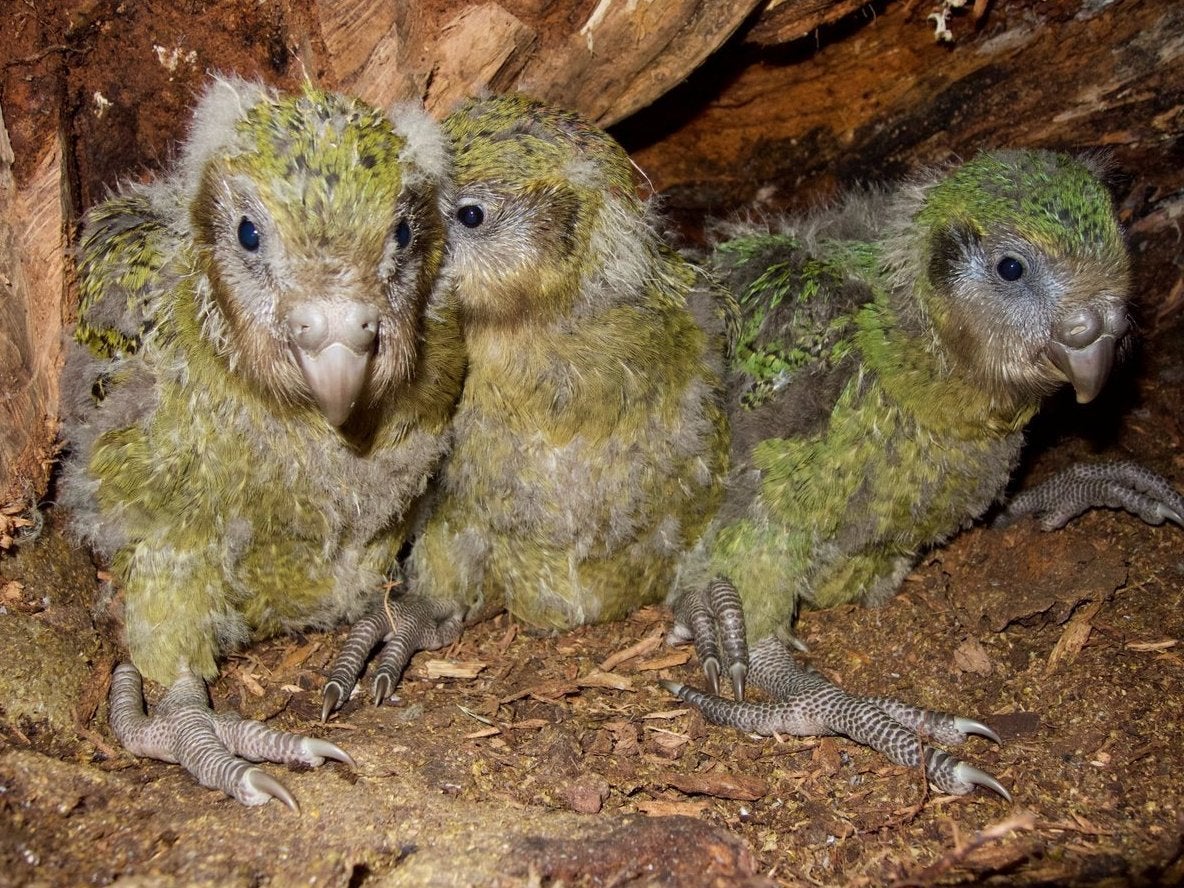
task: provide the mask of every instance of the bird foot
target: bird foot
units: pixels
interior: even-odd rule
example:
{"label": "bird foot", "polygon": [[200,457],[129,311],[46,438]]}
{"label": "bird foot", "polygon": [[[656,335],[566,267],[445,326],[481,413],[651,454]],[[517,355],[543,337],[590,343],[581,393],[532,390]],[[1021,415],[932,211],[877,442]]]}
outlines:
{"label": "bird foot", "polygon": [[418,651],[437,649],[456,641],[463,627],[463,615],[461,609],[450,603],[438,601],[414,594],[405,594],[384,604],[355,623],[341,651],[335,659],[323,693],[322,721],[326,720],[350,695],[365,667],[366,661],[376,644],[383,643],[373,681],[374,705],[380,705],[393,691],[412,656]]}
{"label": "bird foot", "polygon": [[712,694],[718,695],[720,690],[719,681],[722,665],[726,664],[735,699],[743,701],[749,664],[743,608],[739,594],[731,582],[725,578],[716,578],[704,589],[694,589],[684,594],[674,602],[675,624],[667,638],[669,645],[693,640],[704,673]]}
{"label": "bird foot", "polygon": [[1103,507],[1126,510],[1149,524],[1158,525],[1167,520],[1184,527],[1184,497],[1163,477],[1136,463],[1117,461],[1092,464],[1076,464],[1058,473],[1032,489],[1023,491],[1013,497],[995,521],[995,526],[1005,527],[1028,514],[1036,516],[1045,530],[1059,529],[1075,517],[1092,508]]}
{"label": "bird foot", "polygon": [[922,745],[922,736],[944,743],[958,744],[974,733],[999,742],[997,734],[981,722],[908,705],[894,700],[849,694],[816,672],[802,667],[782,641],[770,635],[756,644],[751,651],[749,679],[773,698],[772,702],[732,701],[673,682],[663,681],[662,685],[685,702],[695,705],[710,722],[766,736],[777,734],[804,736],[843,734],[882,753],[896,763],[915,767],[924,761],[929,782],[940,791],[955,794],[968,794],[977,786],[985,786],[1010,801],[1009,791],[994,777],[942,750]]}
{"label": "bird foot", "polygon": [[174,682],[151,716],[145,715],[141,675],[133,664],[125,662],[116,667],[112,680],[109,699],[110,725],[123,746],[133,754],[182,765],[204,786],[222,791],[247,806],[262,805],[274,797],[299,814],[299,805],[285,785],[252,763],[262,761],[318,767],[328,758],[356,767],[350,755],[329,741],[274,729],[231,712],[215,713],[210,706],[203,679],[187,671]]}

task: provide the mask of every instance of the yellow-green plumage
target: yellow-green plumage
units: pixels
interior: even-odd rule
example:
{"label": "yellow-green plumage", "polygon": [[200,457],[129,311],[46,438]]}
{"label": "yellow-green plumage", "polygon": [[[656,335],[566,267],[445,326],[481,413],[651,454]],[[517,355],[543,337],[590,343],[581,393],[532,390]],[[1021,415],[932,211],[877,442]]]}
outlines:
{"label": "yellow-green plumage", "polygon": [[[76,352],[66,382],[76,390],[66,432],[71,453],[64,475],[64,502],[74,510],[76,530],[106,558],[125,600],[128,649],[142,673],[167,685],[187,670],[211,678],[222,654],[252,638],[355,618],[375,601],[407,532],[410,510],[445,449],[447,424],[460,387],[464,359],[454,311],[432,294],[444,247],[437,191],[446,163],[440,147],[414,130],[427,122],[396,122],[358,102],[309,88],[288,97],[239,81],[218,81],[208,90],[176,170],[150,185],[129,187],[89,213],[81,251],[82,304]],[[284,313],[290,305],[315,297],[329,305],[360,303],[374,308],[379,329],[365,389],[348,422],[338,429],[324,417],[306,388],[287,338]],[[246,251],[235,231],[250,218],[262,245]],[[412,236],[399,245],[397,227],[406,221]]]}
{"label": "yellow-green plumage", "polygon": [[[962,795],[983,786],[1010,800],[1009,790],[989,774],[932,744],[959,744],[972,735],[1001,739],[984,723],[887,698],[852,695],[798,664],[785,641],[799,607],[880,601],[893,594],[924,548],[940,543],[1000,499],[1021,450],[1023,429],[1045,396],[1067,380],[1086,402],[1102,388],[1127,325],[1128,259],[1110,197],[1088,163],[1040,150],[987,152],[952,170],[931,172],[894,191],[851,195],[834,208],[769,227],[733,225],[711,261],[742,307],[731,413],[734,467],[725,501],[706,545],[689,559],[687,591],[674,599],[676,623],[672,639],[694,639],[711,694],[665,680],[667,689],[717,723],[767,735],[846,735],[911,768],[923,767],[931,785]],[[1184,500],[1161,478],[1131,463],[1113,463],[1062,472],[1008,507],[1007,515],[1046,511],[1050,528],[1097,504],[1128,509],[1152,523],[1184,520]],[[767,703],[742,700],[748,681],[765,691]],[[718,697],[719,677],[727,671],[737,700]]]}
{"label": "yellow-green plumage", "polygon": [[528,624],[553,630],[618,617],[645,603],[661,600],[673,587],[683,552],[695,544],[719,501],[727,455],[727,429],[720,388],[723,305],[701,274],[661,243],[648,207],[636,196],[631,162],[611,137],[576,116],[515,95],[465,104],[443,124],[454,144],[456,180],[446,278],[456,295],[470,365],[454,424],[455,443],[442,474],[436,507],[412,553],[411,572],[417,591],[475,614],[502,606]]}
{"label": "yellow-green plumage", "polygon": [[[1058,341],[1073,339],[1078,318],[1095,319],[1112,343],[1124,333],[1129,262],[1109,195],[1088,166],[1060,154],[1019,151],[986,153],[947,173],[933,174],[894,192],[853,197],[836,209],[770,229],[735,226],[714,253],[713,265],[742,303],[734,410],[736,480],[704,571],[729,577],[741,594],[750,640],[788,629],[798,607],[881,600],[893,593],[924,547],[939,543],[984,512],[1003,492],[1022,445],[1022,431],[1046,395],[1067,380],[1052,355]],[[1010,257],[1023,267],[1016,281],[1001,278],[1000,264]]]}

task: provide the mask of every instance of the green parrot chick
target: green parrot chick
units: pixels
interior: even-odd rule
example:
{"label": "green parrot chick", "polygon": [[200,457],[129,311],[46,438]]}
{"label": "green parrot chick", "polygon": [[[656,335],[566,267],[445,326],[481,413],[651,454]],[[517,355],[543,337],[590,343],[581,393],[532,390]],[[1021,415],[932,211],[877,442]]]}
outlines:
{"label": "green parrot chick", "polygon": [[[972,732],[995,738],[983,724],[886,700],[849,696],[815,673],[802,672],[778,636],[787,637],[799,607],[882,601],[893,594],[926,548],[939,544],[1000,500],[1019,458],[1025,427],[1046,396],[1068,381],[1084,403],[1101,390],[1128,325],[1129,259],[1110,196],[1090,163],[1046,151],[987,152],[954,169],[926,174],[895,190],[852,195],[832,209],[769,226],[733,225],[714,252],[711,265],[742,305],[731,410],[734,475],[703,554],[683,574],[691,592],[676,598],[676,638],[694,638],[713,691],[724,660],[740,697],[750,661],[743,642],[752,641],[751,678],[777,701],[763,704],[731,703],[675,684],[669,687],[716,721],[763,733],[846,733],[911,766],[925,760],[931,781],[946,791],[963,793],[981,784],[1007,795],[997,780],[937,749],[921,749],[915,730],[952,744]],[[1020,510],[1048,512],[1051,527],[1096,504],[1127,508],[1152,523],[1183,519],[1184,501],[1165,480],[1139,467],[1120,463],[1069,471],[1023,502]]]}
{"label": "green parrot chick", "polygon": [[681,553],[697,540],[721,493],[727,439],[711,340],[687,307],[689,298],[708,299],[708,289],[695,270],[662,245],[646,207],[636,196],[629,157],[609,136],[576,117],[518,96],[470,103],[444,121],[457,155],[447,275],[459,305],[469,361],[465,390],[454,422],[455,446],[443,470],[441,500],[412,557],[413,571],[424,592],[506,608],[529,624],[556,629],[613,618],[669,592]]}
{"label": "green parrot chick", "polygon": [[[445,450],[448,420],[460,388],[464,357],[455,316],[434,290],[445,243],[440,203],[448,150],[436,126],[421,113],[382,114],[357,101],[308,88],[287,97],[238,79],[216,79],[204,94],[175,169],[151,184],[128,186],[88,214],[81,247],[82,304],[75,352],[67,371],[69,457],[63,471],[63,502],[73,510],[73,527],[106,561],[124,597],[127,643],[134,668],[116,673],[111,723],[130,750],[184,763],[203,781],[252,804],[289,795],[269,777],[234,756],[309,761],[246,743],[238,746],[221,733],[212,754],[209,736],[177,728],[177,719],[208,708],[201,680],[215,676],[221,656],[255,638],[301,627],[327,627],[371,608],[404,540],[412,507]],[[142,716],[137,671],[184,694],[183,704],[167,698],[152,721]]]}
{"label": "green parrot chick", "polygon": [[[615,140],[577,116],[517,95],[467,102],[443,122],[455,151],[455,177],[445,277],[457,301],[469,363],[464,390],[453,424],[454,445],[442,471],[435,506],[410,555],[408,581],[413,594],[394,604],[418,610],[426,628],[399,644],[375,677],[379,700],[392,688],[410,650],[444,644],[458,633],[462,616],[473,618],[503,607],[528,625],[551,631],[619,617],[647,602],[660,601],[673,588],[683,553],[697,542],[721,496],[729,446],[721,383],[724,306],[702,275],[661,242],[651,208],[637,195],[631,161]],[[352,686],[369,645],[388,629],[382,614],[340,673],[340,689],[327,695],[326,713]]]}
{"label": "green parrot chick", "polygon": [[836,209],[768,231],[735,231],[716,251],[714,265],[740,299],[743,315],[734,419],[736,461],[746,475],[729,502],[731,520],[716,535],[709,571],[732,578],[743,599],[751,639],[787,628],[800,603],[822,606],[860,600],[874,604],[892,594],[924,548],[940,543],[998,501],[1018,460],[1025,427],[1047,395],[1069,380],[1083,402],[1094,398],[1110,371],[1117,343],[1127,330],[1128,256],[1107,190],[1087,166],[1066,156],[1038,151],[987,152],[954,170],[921,178],[896,191],[854,196]]}

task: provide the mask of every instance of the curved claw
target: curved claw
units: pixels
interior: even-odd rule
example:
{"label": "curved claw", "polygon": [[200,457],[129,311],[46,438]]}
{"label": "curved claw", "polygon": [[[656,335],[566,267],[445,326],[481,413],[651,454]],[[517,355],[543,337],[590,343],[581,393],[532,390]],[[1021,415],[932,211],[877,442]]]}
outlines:
{"label": "curved claw", "polygon": [[294,797],[284,784],[261,769],[257,768],[251,768],[242,776],[242,784],[252,792],[248,798],[239,800],[248,805],[261,805],[274,798],[284,803],[296,814],[300,813],[299,805]]}
{"label": "curved claw", "polygon": [[1163,519],[1171,521],[1179,526],[1184,527],[1184,516],[1182,516],[1175,510],[1164,504],[1159,504],[1157,509],[1158,513]]}
{"label": "curved claw", "polygon": [[731,677],[734,698],[738,701],[743,701],[745,692],[746,679],[748,672],[748,666],[746,662],[733,662],[729,670]]}
{"label": "curved claw", "polygon": [[953,721],[955,729],[965,735],[978,735],[986,738],[997,744],[1001,744],[1001,740],[997,733],[988,726],[981,722],[973,719],[958,717],[954,717]]}
{"label": "curved claw", "polygon": [[375,678],[373,687],[374,703],[376,707],[381,706],[384,701],[393,691],[393,683],[390,677],[384,672],[380,672]]}
{"label": "curved claw", "polygon": [[340,704],[342,696],[342,689],[340,684],[331,679],[326,685],[323,691],[323,701],[321,717],[322,724],[326,722],[331,714],[337,709]]}
{"label": "curved claw", "polygon": [[305,737],[304,742],[305,748],[308,753],[321,759],[335,760],[345,764],[352,768],[356,769],[356,764],[350,755],[335,744],[329,741],[313,737]]}
{"label": "curved claw", "polygon": [[960,762],[953,769],[953,774],[955,778],[964,783],[973,786],[981,786],[992,790],[1010,803],[1012,799],[1011,794],[996,778],[984,771],[964,762]]}
{"label": "curved claw", "polygon": [[701,666],[711,693],[718,695],[719,689],[720,664],[718,659],[714,657],[707,657],[702,661]]}

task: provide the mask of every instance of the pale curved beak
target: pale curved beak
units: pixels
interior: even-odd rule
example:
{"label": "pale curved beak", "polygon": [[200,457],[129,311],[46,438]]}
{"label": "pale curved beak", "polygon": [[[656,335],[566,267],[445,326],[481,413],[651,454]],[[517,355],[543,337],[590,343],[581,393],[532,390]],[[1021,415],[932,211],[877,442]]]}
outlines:
{"label": "pale curved beak", "polygon": [[292,308],[285,317],[293,351],[310,392],[319,408],[331,424],[338,427],[345,423],[353,412],[367,381],[370,362],[377,340],[379,319],[377,307],[355,302],[318,301],[302,303]]}
{"label": "pale curved beak", "polygon": [[1048,347],[1049,358],[1074,388],[1078,403],[1084,404],[1093,400],[1102,389],[1113,367],[1117,343],[1126,332],[1128,323],[1125,313],[1120,309],[1099,310],[1093,307],[1077,308],[1054,326],[1052,339]]}

